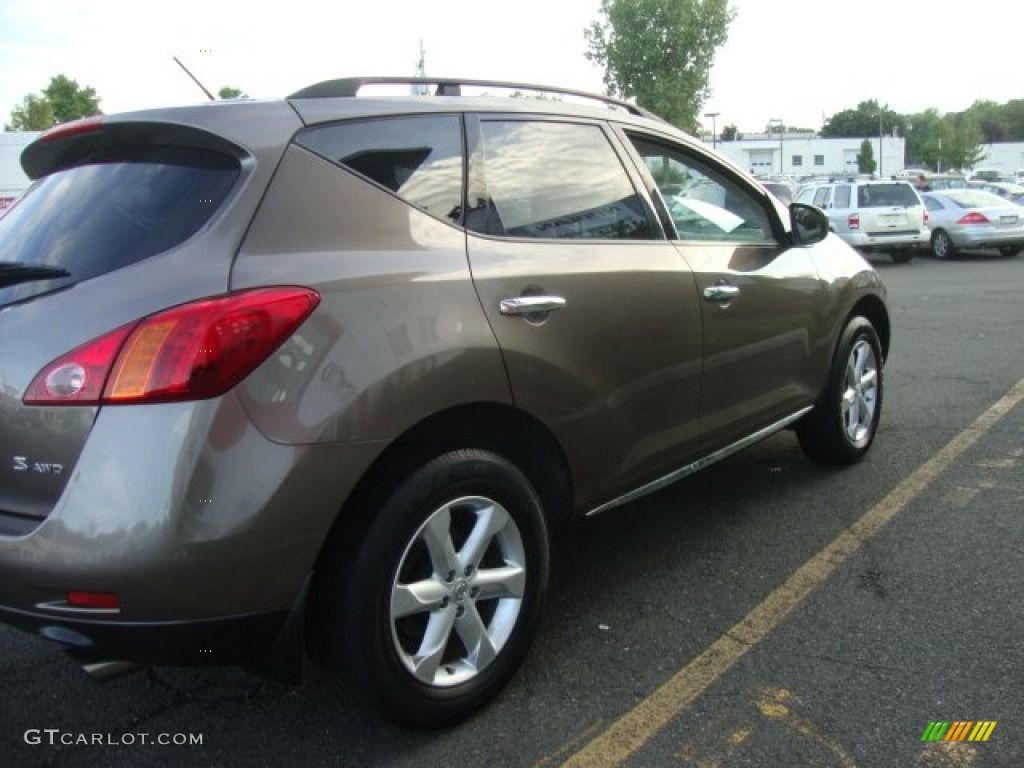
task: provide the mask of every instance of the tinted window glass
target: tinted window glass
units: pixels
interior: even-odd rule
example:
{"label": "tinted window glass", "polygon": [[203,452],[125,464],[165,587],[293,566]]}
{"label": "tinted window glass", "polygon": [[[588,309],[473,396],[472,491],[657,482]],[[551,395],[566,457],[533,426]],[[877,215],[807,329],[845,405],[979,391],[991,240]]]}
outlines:
{"label": "tinted window glass", "polygon": [[673,221],[678,237],[685,240],[760,242],[772,241],[771,225],[767,214],[753,191],[742,186],[705,161],[688,153],[684,149],[632,134],[630,138],[652,177]]}
{"label": "tinted window glass", "polygon": [[460,120],[456,115],[405,117],[343,123],[314,127],[302,133],[297,140],[299,144],[332,162],[349,168],[393,192],[410,204],[438,218],[456,222],[460,219],[463,161]]}
{"label": "tinted window glass", "polygon": [[20,201],[0,219],[0,261],[60,268],[70,273],[67,277],[18,283],[0,290],[0,305],[34,296],[127,266],[178,245],[197,231],[212,215],[227,196],[240,172],[237,160],[214,152],[164,147],[121,147],[107,150],[102,157],[91,156],[89,162],[52,173],[33,184]]}
{"label": "tinted window glass", "polygon": [[858,207],[912,206],[921,205],[914,189],[908,183],[881,183],[858,186]]}
{"label": "tinted window glass", "polygon": [[836,187],[835,192],[834,208],[845,209],[850,208],[850,203],[851,197],[849,185],[841,185]]}
{"label": "tinted window glass", "polygon": [[816,192],[813,200],[813,204],[818,207],[823,207],[827,206],[830,196],[831,188],[827,187],[821,187]]}
{"label": "tinted window glass", "polygon": [[516,121],[482,121],[481,126],[483,170],[488,199],[478,200],[467,221],[469,228],[491,234],[537,238],[648,239],[660,236],[647,207],[631,183],[621,163],[601,129],[595,126],[563,123]]}

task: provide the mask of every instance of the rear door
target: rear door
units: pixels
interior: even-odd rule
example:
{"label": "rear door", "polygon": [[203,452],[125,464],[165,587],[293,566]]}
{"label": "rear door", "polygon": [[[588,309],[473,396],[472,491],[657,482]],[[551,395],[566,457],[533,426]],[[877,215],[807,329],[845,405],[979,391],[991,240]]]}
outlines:
{"label": "rear door", "polygon": [[636,174],[623,163],[616,137],[602,121],[485,115],[468,122],[470,162],[467,216],[469,257],[480,300],[501,346],[517,405],[548,425],[569,456],[579,507],[589,508],[676,467],[698,451],[701,362],[701,321],[693,273],[666,236],[646,197],[635,185]]}

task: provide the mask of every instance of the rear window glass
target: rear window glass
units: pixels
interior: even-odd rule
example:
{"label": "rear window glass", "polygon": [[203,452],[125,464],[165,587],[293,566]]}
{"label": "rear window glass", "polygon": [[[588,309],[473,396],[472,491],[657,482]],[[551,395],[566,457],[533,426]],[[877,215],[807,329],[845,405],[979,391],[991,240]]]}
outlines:
{"label": "rear window glass", "polygon": [[985,207],[1005,207],[1006,201],[998,196],[991,193],[980,190],[958,190],[958,191],[947,193],[947,198],[960,208],[969,209]]}
{"label": "rear window glass", "polygon": [[877,184],[862,185],[858,187],[858,207],[864,208],[892,206],[913,206],[920,205],[920,201],[912,187],[905,183],[881,183]]}
{"label": "rear window glass", "polygon": [[[0,306],[79,282],[140,261],[182,243],[206,223],[228,195],[239,174],[239,163],[232,157],[202,150],[150,146],[115,148],[82,164],[57,171],[35,182],[16,205],[0,219],[0,262],[4,262],[7,279],[0,283]],[[68,276],[20,281],[18,272],[22,267],[50,267],[66,270]]]}

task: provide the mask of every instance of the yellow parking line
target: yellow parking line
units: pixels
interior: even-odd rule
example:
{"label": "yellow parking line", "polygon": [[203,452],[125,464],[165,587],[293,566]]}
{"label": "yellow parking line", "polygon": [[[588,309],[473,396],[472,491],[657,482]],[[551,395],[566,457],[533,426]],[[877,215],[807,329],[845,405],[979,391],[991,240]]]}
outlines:
{"label": "yellow parking line", "polygon": [[722,675],[781,624],[788,614],[866,542],[877,533],[934,480],[1024,399],[1024,382],[1023,378],[1003,397],[889,493],[886,497],[793,574],[788,580],[685,667],[563,764],[568,768],[610,768],[621,766]]}

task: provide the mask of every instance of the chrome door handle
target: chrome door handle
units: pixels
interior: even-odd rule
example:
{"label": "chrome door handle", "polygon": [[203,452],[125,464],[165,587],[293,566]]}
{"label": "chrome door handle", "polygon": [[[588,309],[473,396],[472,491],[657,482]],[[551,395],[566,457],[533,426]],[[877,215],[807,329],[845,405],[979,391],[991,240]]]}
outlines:
{"label": "chrome door handle", "polygon": [[539,313],[545,313],[560,309],[566,306],[566,300],[558,296],[521,296],[501,300],[499,306],[500,314],[508,316],[516,316]]}
{"label": "chrome door handle", "polygon": [[713,285],[705,288],[703,295],[706,300],[720,302],[727,302],[737,297],[740,293],[740,288],[732,285]]}

